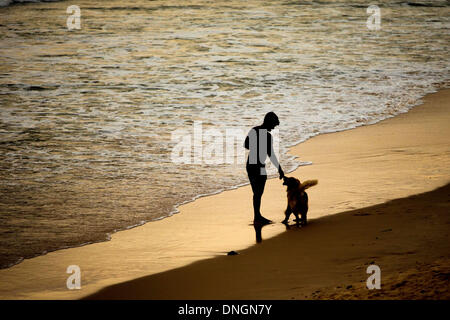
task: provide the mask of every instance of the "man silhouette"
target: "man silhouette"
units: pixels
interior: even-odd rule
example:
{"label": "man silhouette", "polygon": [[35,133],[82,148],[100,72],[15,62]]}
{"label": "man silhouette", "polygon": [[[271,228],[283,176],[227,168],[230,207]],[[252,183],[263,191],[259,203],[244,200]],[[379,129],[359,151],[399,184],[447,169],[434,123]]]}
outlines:
{"label": "man silhouette", "polygon": [[280,124],[277,116],[274,112],[270,112],[265,115],[263,124],[255,127],[251,129],[245,140],[244,147],[249,150],[246,168],[253,193],[254,224],[267,224],[272,222],[264,217],[260,213],[261,198],[263,194],[267,177],[265,166],[266,157],[268,156],[275,167],[278,168],[279,178],[281,179],[284,177],[284,173],[273,150],[273,140],[270,131]]}

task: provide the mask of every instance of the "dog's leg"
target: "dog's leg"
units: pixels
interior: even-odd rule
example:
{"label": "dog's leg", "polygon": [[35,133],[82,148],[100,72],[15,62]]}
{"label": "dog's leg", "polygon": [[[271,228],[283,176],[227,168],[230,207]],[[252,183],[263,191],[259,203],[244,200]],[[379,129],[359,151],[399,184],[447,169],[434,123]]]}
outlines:
{"label": "dog's leg", "polygon": [[298,213],[294,212],[296,225],[298,226],[301,220],[300,221]]}
{"label": "dog's leg", "polygon": [[285,219],[281,222],[287,224],[292,211],[288,203],[286,210],[285,211]]}
{"label": "dog's leg", "polygon": [[301,211],[301,222],[302,226],[306,226],[307,222],[307,217],[308,209],[308,196],[306,192],[304,192],[303,195],[303,207]]}
{"label": "dog's leg", "polygon": [[305,211],[305,213],[301,215],[301,221],[302,225],[305,225],[303,226],[307,225],[307,214]]}

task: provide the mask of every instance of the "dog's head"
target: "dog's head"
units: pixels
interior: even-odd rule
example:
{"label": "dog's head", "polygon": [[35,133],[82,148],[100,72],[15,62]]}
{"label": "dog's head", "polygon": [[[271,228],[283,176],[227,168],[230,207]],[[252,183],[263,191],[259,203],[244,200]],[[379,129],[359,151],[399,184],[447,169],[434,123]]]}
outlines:
{"label": "dog's head", "polygon": [[287,186],[287,190],[293,189],[294,188],[298,188],[300,185],[300,181],[297,179],[293,177],[283,177],[283,185],[285,185]]}

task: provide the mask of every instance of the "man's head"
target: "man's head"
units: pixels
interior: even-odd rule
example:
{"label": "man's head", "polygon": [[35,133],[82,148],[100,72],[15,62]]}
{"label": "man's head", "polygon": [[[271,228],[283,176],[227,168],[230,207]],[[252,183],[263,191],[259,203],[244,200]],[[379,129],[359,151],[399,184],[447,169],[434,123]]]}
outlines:
{"label": "man's head", "polygon": [[276,127],[278,124],[279,126],[279,120],[277,115],[273,112],[270,112],[266,114],[264,118],[263,127],[270,131]]}

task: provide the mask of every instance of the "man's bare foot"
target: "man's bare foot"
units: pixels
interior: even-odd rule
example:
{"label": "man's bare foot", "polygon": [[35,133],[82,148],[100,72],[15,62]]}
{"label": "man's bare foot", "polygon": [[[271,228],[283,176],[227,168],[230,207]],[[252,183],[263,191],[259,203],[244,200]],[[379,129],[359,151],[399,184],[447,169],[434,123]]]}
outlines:
{"label": "man's bare foot", "polygon": [[272,221],[264,217],[260,216],[260,217],[255,218],[253,222],[255,224],[263,225],[272,223]]}

